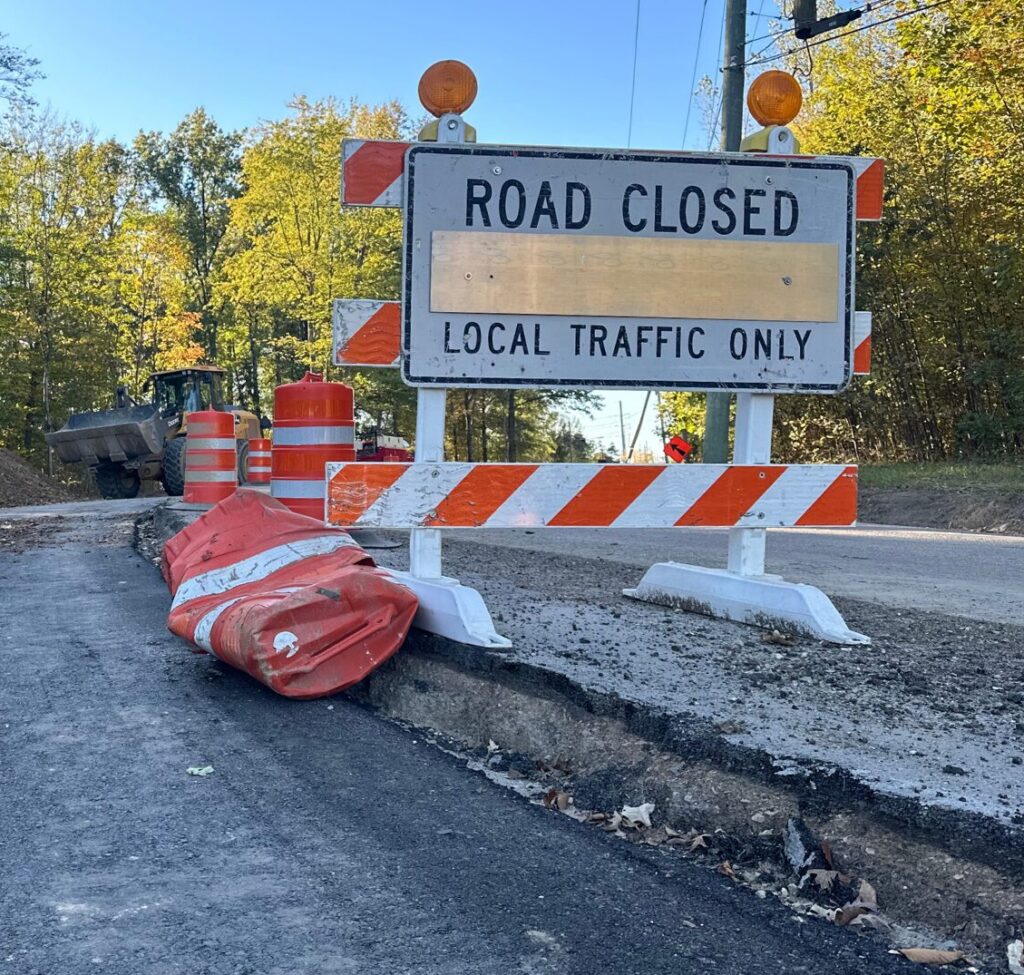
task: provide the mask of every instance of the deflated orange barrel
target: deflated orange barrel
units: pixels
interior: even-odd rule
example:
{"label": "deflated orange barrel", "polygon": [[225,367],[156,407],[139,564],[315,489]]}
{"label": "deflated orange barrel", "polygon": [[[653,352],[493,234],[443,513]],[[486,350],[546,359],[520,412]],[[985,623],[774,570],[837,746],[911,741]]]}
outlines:
{"label": "deflated orange barrel", "polygon": [[335,693],[362,679],[401,648],[418,607],[415,595],[383,570],[346,533],[290,511],[262,493],[242,488],[170,539],[164,547],[163,573],[174,596],[167,624],[173,632],[287,697],[308,698]]}
{"label": "deflated orange barrel", "polygon": [[271,441],[267,439],[250,439],[247,465],[247,477],[249,483],[258,484],[269,484],[271,479]]}
{"label": "deflated orange barrel", "polygon": [[209,410],[189,413],[187,417],[187,429],[183,502],[199,504],[216,504],[233,493],[237,486],[237,459],[233,414]]}
{"label": "deflated orange barrel", "polygon": [[354,402],[352,388],[342,383],[325,382],[320,374],[308,372],[300,382],[278,386],[275,390],[272,453],[271,495],[292,510],[323,522],[325,499],[325,464],[330,462],[355,460],[354,435]]}

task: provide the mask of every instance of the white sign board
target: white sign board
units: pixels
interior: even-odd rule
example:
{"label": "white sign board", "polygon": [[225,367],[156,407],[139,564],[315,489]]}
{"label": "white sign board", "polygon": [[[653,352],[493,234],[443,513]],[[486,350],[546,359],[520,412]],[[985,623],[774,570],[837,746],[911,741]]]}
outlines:
{"label": "white sign board", "polygon": [[800,158],[418,144],[410,148],[406,160],[403,338],[403,375],[410,385],[559,387],[837,392],[846,386],[852,373],[854,286],[855,173],[849,163]]}

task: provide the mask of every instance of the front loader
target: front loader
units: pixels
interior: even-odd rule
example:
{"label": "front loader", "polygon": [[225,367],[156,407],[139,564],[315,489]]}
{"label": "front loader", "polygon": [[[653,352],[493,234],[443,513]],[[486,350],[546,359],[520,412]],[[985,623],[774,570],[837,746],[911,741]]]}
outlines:
{"label": "front loader", "polygon": [[238,448],[239,483],[244,483],[249,439],[261,437],[260,419],[254,414],[223,402],[221,387],[224,370],[214,366],[193,366],[188,368],[153,373],[143,389],[150,394],[150,403],[136,403],[121,389],[117,390],[117,408],[72,415],[62,429],[46,434],[47,443],[64,463],[84,463],[89,466],[101,495],[106,498],[131,498],[137,495],[144,480],[160,480],[168,495],[182,495],[184,488],[185,458],[185,439],[188,413],[208,409],[230,412],[235,416],[235,436]]}

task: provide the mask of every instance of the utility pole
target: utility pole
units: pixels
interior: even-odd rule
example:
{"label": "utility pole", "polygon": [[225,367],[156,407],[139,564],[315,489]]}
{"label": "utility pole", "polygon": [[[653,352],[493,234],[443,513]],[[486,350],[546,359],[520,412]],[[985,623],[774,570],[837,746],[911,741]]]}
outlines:
{"label": "utility pole", "polygon": [[621,456],[625,461],[626,449],[626,443],[625,426],[622,400],[619,401],[620,425],[621,447]]}
{"label": "utility pole", "polygon": [[[739,151],[742,136],[745,77],[747,0],[726,0],[724,33],[721,132],[720,148],[727,152]],[[726,463],[728,459],[729,416],[731,396],[727,393],[708,393],[702,457],[705,463]]]}

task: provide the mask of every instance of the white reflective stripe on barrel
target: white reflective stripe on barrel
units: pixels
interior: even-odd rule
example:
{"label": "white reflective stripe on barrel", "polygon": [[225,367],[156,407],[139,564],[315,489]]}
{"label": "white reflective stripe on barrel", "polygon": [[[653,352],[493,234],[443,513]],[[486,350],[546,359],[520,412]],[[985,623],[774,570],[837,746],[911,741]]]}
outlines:
{"label": "white reflective stripe on barrel", "polygon": [[287,427],[275,426],[273,434],[273,445],[278,446],[340,445],[354,445],[354,426],[348,426],[319,426]]}
{"label": "white reflective stripe on barrel", "polygon": [[222,433],[223,429],[222,425],[212,422],[194,421],[188,424],[187,432],[202,437]]}
{"label": "white reflective stripe on barrel", "polygon": [[253,459],[271,459],[271,451],[262,451],[250,450],[249,457]]}
{"label": "white reflective stripe on barrel", "polygon": [[233,438],[227,437],[195,437],[190,434],[187,439],[187,447],[198,450],[230,450],[235,448],[236,442]]}
{"label": "white reflective stripe on barrel", "polygon": [[225,482],[236,483],[236,472],[233,470],[190,470],[186,469],[186,481],[190,483],[203,482]]}
{"label": "white reflective stripe on barrel", "polygon": [[326,498],[326,480],[291,480],[278,478],[271,480],[271,496],[277,498],[311,499]]}

